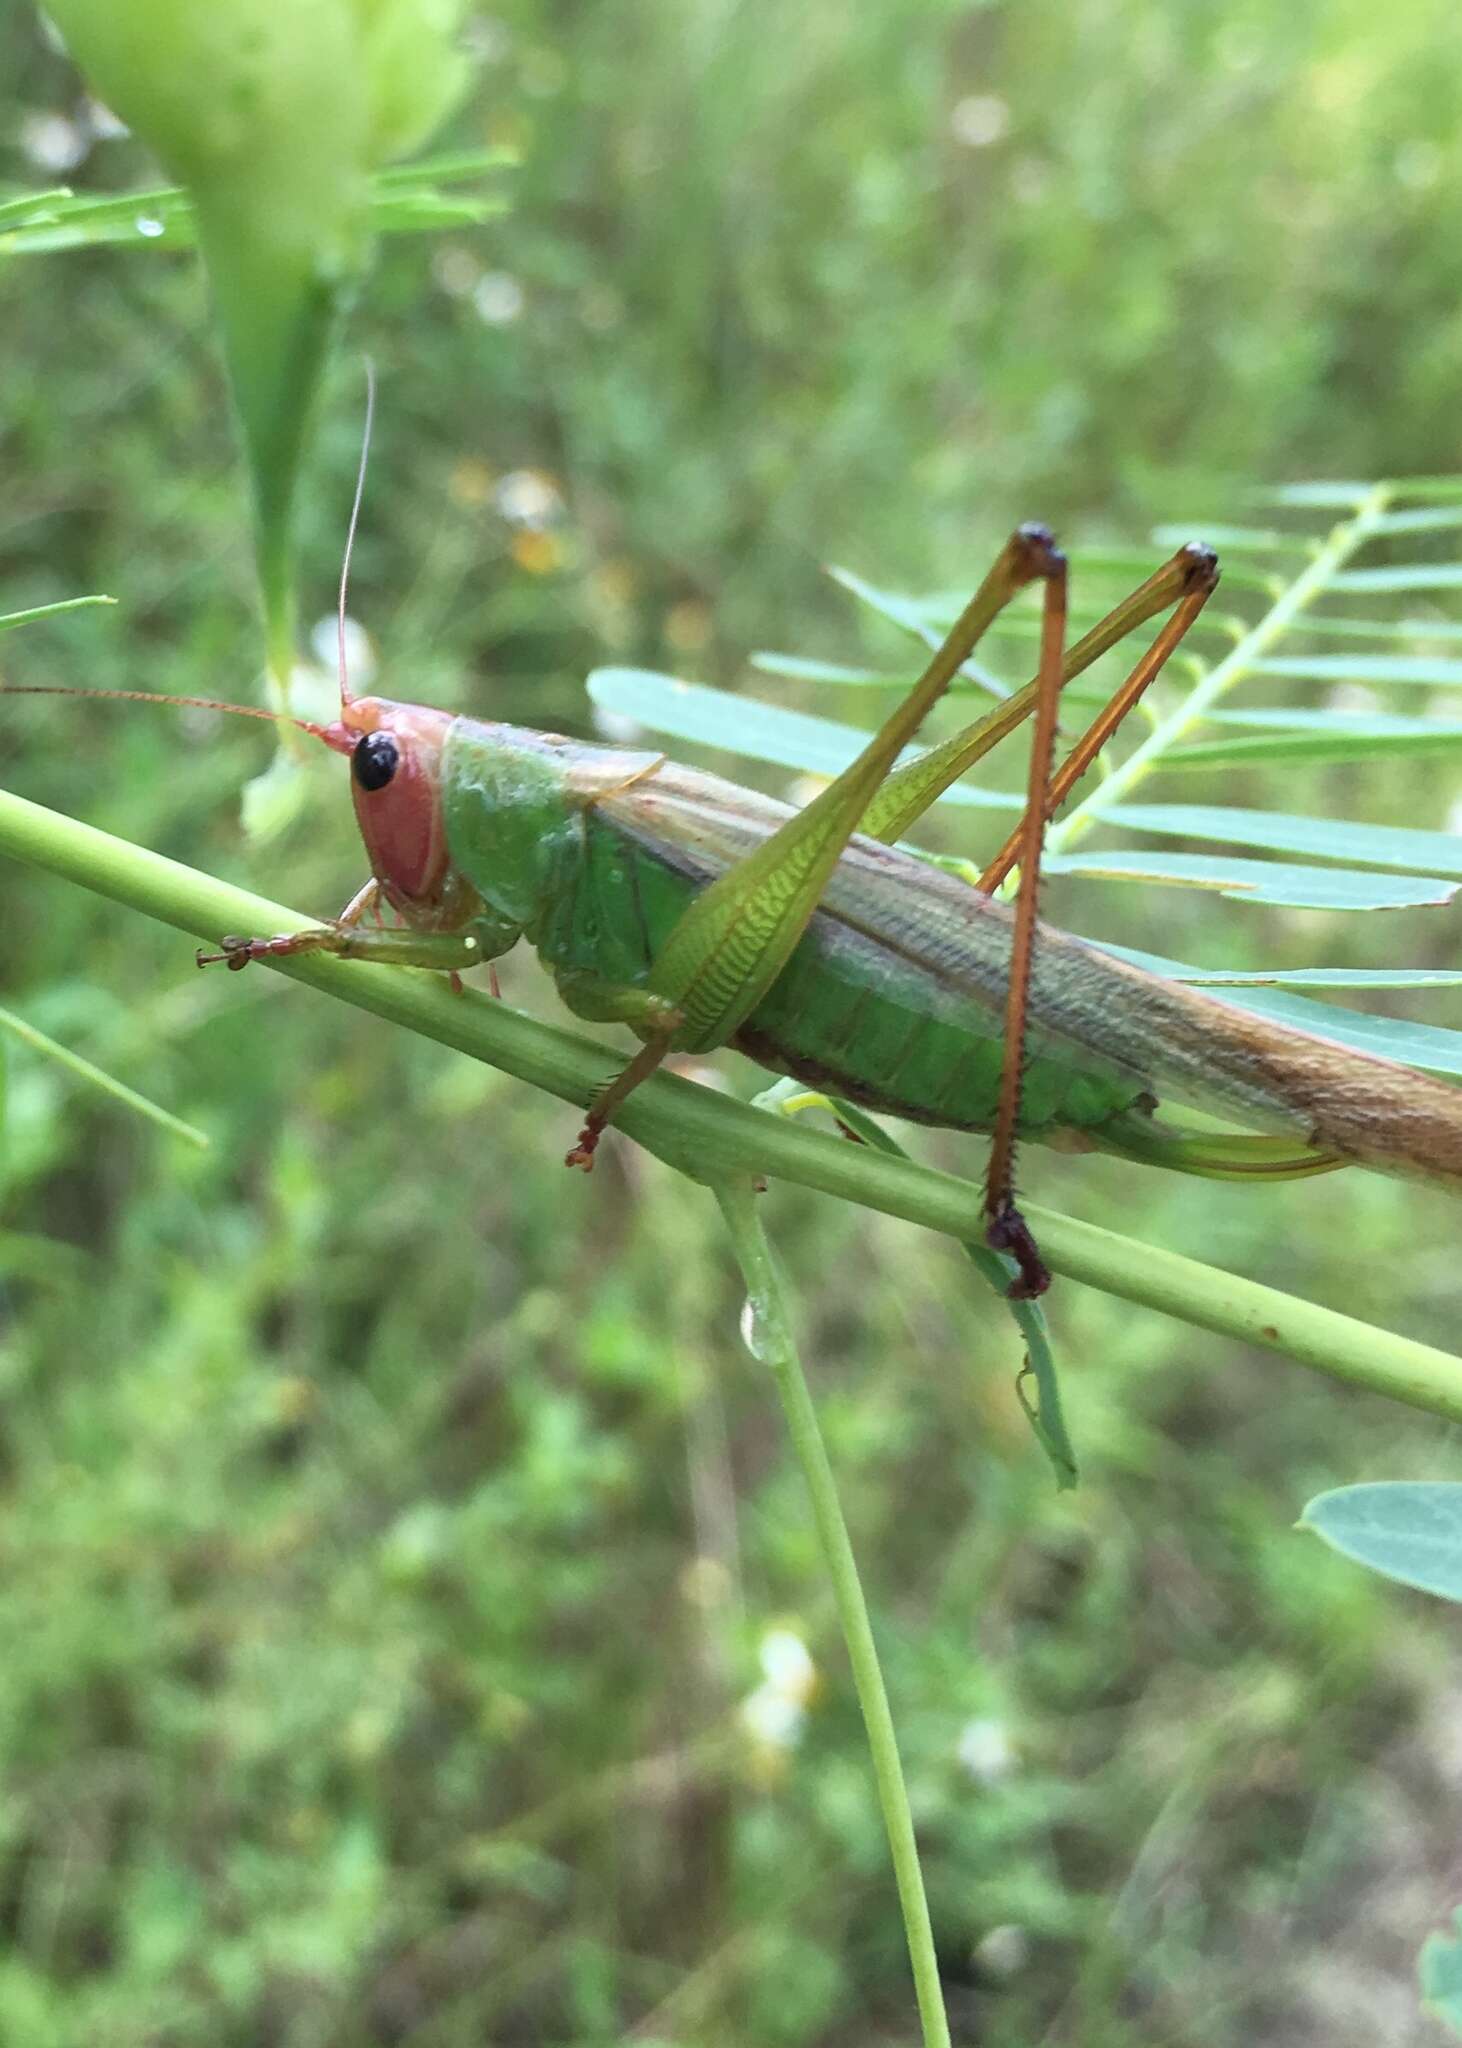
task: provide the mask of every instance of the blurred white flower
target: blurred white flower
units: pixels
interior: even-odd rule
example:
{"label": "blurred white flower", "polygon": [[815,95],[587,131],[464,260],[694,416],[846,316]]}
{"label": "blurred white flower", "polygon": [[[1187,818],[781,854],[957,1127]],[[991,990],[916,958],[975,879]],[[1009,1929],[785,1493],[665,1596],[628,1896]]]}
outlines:
{"label": "blurred white flower", "polygon": [[546,526],[561,514],[563,508],[561,495],[552,480],[538,471],[524,469],[511,472],[500,480],[493,496],[500,515],[513,524],[536,528]]}
{"label": "blurred white flower", "polygon": [[510,274],[502,271],[489,271],[480,278],[472,292],[473,306],[485,324],[499,326],[510,325],[522,315],[526,302],[526,295],[520,282]]}
{"label": "blurred white flower", "polygon": [[1012,1773],[1016,1760],[1004,1723],[990,1717],[974,1717],[965,1723],[956,1746],[957,1759],[971,1776],[982,1783],[995,1783]]}
{"label": "blurred white flower", "polygon": [[91,146],[91,136],[84,126],[59,113],[28,113],[21,125],[21,148],[28,160],[38,168],[48,173],[65,173],[77,167],[85,158]]}
{"label": "blurred white flower", "polygon": [[976,1944],[973,1954],[977,1965],[988,1974],[1001,1979],[1009,1978],[1024,1966],[1029,1959],[1031,1946],[1028,1934],[1018,1925],[1008,1924],[994,1927]]}
{"label": "blurred white flower", "polygon": [[807,1705],[817,1684],[817,1669],[804,1641],[789,1628],[767,1630],[759,1646],[759,1661],[765,1678],[743,1702],[740,1711],[743,1724],[756,1741],[771,1749],[786,1750],[796,1746],[805,1723]]}
{"label": "blurred white flower", "polygon": [[963,145],[973,148],[987,147],[999,142],[1009,133],[1010,113],[1007,101],[992,93],[965,96],[957,102],[951,113],[950,127],[955,139]]}

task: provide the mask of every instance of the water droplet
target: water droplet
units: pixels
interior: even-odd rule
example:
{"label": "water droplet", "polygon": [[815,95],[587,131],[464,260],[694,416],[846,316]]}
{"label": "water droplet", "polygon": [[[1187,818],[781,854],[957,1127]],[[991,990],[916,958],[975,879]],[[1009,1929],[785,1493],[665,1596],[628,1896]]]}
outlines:
{"label": "water droplet", "polygon": [[136,218],[135,225],[137,232],[145,238],[154,239],[162,236],[165,231],[165,224],[155,217],[142,215]]}
{"label": "water droplet", "polygon": [[752,1356],[764,1363],[769,1362],[774,1350],[771,1330],[764,1306],[753,1297],[748,1297],[743,1305],[739,1325],[741,1339]]}

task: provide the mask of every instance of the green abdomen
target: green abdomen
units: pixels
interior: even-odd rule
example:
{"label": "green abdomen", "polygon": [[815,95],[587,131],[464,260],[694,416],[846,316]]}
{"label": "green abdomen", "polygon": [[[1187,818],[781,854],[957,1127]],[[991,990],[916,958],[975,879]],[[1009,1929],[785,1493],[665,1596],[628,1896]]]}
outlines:
{"label": "green abdomen", "polygon": [[[1003,1046],[990,1014],[928,969],[830,914],[818,913],[774,987],[732,1042],[761,1064],[874,1108],[919,1121],[976,1130],[990,1127],[998,1098]],[[641,984],[685,905],[707,878],[672,863],[592,808],[583,815],[582,851],[545,917],[528,935],[550,968],[588,970],[609,982]],[[1142,1095],[1135,1082],[1038,1054],[1026,1060],[1020,1127],[1027,1137],[1099,1126]]]}

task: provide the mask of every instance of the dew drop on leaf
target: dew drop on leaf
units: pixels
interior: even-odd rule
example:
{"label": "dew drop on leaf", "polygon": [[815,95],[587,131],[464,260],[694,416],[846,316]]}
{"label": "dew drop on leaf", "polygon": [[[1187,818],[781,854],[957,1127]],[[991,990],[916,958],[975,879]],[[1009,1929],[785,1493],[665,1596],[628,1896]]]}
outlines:
{"label": "dew drop on leaf", "polygon": [[743,1304],[739,1325],[740,1337],[753,1357],[764,1363],[769,1361],[773,1351],[771,1333],[764,1306],[753,1297],[748,1297]]}

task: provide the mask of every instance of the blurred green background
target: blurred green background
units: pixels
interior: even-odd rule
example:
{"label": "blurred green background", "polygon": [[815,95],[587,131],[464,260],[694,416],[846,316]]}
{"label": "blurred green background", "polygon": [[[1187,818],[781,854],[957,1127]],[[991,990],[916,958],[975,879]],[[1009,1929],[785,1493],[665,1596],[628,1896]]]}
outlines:
{"label": "blurred green background", "polygon": [[[739,1301],[711,1203],[619,1143],[589,1183],[562,1174],[566,1112],[480,1069],[273,980],[198,977],[179,937],[14,868],[4,875],[5,1001],[210,1131],[200,1157],[11,1050],[0,1162],[0,2038],[29,2048],[656,2043],[861,2048],[913,2039],[905,1959],[859,1725],[802,1493],[766,1381],[736,1340]],[[1243,517],[1253,483],[1457,469],[1462,96],[1453,11],[1433,0],[1089,6],[521,4],[473,20],[479,82],[446,141],[519,147],[510,212],[484,229],[387,245],[333,380],[302,506],[307,617],[329,613],[360,432],[360,351],[378,362],[381,408],[352,596],[391,693],[586,732],[585,671],[621,659],[736,684],[759,645],[853,659],[894,646],[819,574],[833,560],[897,588],[969,585],[1015,519],[1043,515],[1080,542],[1141,539],[1154,520]],[[1290,1527],[1310,1492],[1363,1476],[1447,1476],[1455,1448],[1444,1427],[1068,1284],[1051,1304],[1086,1484],[1061,1500],[1015,1406],[1013,1333],[951,1246],[787,1189],[768,1196],[889,1667],[957,2039],[1107,2048],[1440,2041],[1414,2003],[1414,1949],[1457,1900],[1455,1654],[1447,1610],[1369,1579]],[[0,274],[0,610],[105,588],[121,605],[7,639],[8,678],[257,697],[259,658],[242,483],[196,264],[142,247],[17,262]],[[268,737],[218,718],[30,702],[4,715],[8,787],[311,910],[343,903],[362,867],[338,764],[320,761],[307,825],[251,847],[237,803]],[[1454,1209],[1360,1174],[1250,1193],[1029,1154],[1029,1195],[1448,1345],[1458,1318]],[[1063,883],[1046,900],[1054,920],[1186,957],[1269,963],[1456,963],[1454,914],[1358,919]],[[26,7],[0,16],[1,177],[114,190],[156,175],[134,142],[112,133]],[[1285,807],[1441,825],[1456,790],[1445,763],[1297,771]],[[535,966],[513,957],[508,999],[555,1014]],[[932,1137],[926,1155],[974,1171],[979,1148]],[[1276,800],[1258,776],[1237,775],[1233,802]]]}

